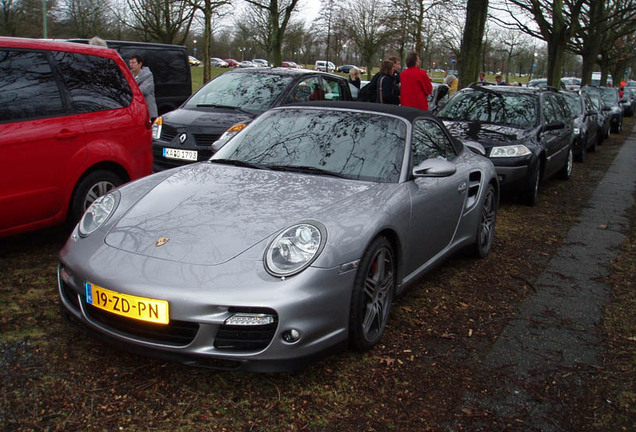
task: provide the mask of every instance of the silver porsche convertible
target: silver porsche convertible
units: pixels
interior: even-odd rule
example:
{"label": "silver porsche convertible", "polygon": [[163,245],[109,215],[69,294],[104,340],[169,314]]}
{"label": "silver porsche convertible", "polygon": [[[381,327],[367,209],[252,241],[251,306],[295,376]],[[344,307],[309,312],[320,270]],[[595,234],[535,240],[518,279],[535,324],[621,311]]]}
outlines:
{"label": "silver porsche convertible", "polygon": [[140,353],[199,366],[257,371],[277,371],[301,368],[315,358],[348,343],[354,350],[367,351],[379,342],[386,327],[394,298],[426,271],[456,251],[464,248],[480,258],[489,253],[493,240],[499,192],[495,171],[479,144],[463,143],[453,138],[436,118],[423,111],[404,107],[352,102],[320,102],[275,108],[267,112],[228,141],[210,160],[166,171],[135,181],[102,196],[88,209],[60,253],[58,280],[64,314],[101,339]]}

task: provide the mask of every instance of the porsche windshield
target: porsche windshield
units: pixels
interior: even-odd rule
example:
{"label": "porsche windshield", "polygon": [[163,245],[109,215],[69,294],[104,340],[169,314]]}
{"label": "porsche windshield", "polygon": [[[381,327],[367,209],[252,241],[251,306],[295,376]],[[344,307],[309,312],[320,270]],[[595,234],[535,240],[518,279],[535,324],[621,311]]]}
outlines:
{"label": "porsche windshield", "polygon": [[397,118],[378,114],[344,110],[337,110],[289,108],[268,112],[231,140],[212,158],[212,162],[226,163],[237,161],[263,169],[298,172],[316,175],[332,175],[350,179],[379,182],[398,182],[404,154],[407,131],[406,122]]}
{"label": "porsche windshield", "polygon": [[261,73],[224,73],[210,82],[189,99],[185,108],[210,107],[233,107],[241,110],[259,114],[269,109],[274,102],[292,81],[294,77]]}
{"label": "porsche windshield", "polygon": [[514,126],[524,128],[532,127],[537,121],[537,109],[538,99],[536,95],[526,94],[496,92],[489,90],[479,90],[463,91],[451,99],[438,114],[440,118],[451,120],[473,121]]}

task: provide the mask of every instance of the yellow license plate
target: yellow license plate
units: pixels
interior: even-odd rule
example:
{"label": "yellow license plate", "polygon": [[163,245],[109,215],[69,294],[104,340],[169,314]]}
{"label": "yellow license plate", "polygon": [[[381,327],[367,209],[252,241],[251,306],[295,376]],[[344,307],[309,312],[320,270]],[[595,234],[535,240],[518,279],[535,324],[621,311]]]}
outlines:
{"label": "yellow license plate", "polygon": [[116,292],[90,283],[85,283],[87,304],[88,303],[96,307],[114,314],[143,321],[164,324],[169,324],[169,306],[168,301],[141,297]]}

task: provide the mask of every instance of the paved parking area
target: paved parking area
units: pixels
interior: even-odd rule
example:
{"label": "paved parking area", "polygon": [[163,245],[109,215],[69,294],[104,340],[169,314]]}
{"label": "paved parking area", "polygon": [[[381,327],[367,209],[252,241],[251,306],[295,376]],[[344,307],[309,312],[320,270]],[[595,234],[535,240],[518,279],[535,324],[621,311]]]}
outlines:
{"label": "paved parking area", "polygon": [[611,262],[618,256],[620,246],[625,239],[624,232],[631,228],[625,212],[633,205],[636,184],[636,126],[622,148],[588,203],[579,220],[571,229],[558,252],[551,260],[545,271],[533,284],[534,292],[525,299],[516,318],[512,320],[493,347],[480,372],[480,378],[485,381],[498,380],[491,387],[500,390],[486,395],[469,394],[465,399],[466,408],[490,412],[496,416],[516,421],[521,430],[561,431],[568,430],[553,419],[552,413],[557,413],[562,407],[554,406],[554,398],[542,398],[541,395],[562,390],[585,392],[586,370],[592,372],[597,366],[602,343],[601,322],[603,309],[608,300],[609,288],[601,282],[601,277],[609,275]]}

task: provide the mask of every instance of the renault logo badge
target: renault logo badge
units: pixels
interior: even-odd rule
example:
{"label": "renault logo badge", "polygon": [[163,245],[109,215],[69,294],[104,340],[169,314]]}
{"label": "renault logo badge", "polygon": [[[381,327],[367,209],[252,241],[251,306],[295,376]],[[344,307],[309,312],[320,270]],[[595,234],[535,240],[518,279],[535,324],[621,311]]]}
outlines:
{"label": "renault logo badge", "polygon": [[187,138],[187,134],[186,133],[182,133],[179,137],[179,140],[182,145]]}
{"label": "renault logo badge", "polygon": [[169,240],[169,238],[164,237],[160,237],[156,242],[156,247],[158,247],[162,246],[168,242]]}

